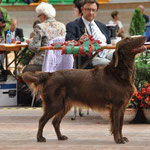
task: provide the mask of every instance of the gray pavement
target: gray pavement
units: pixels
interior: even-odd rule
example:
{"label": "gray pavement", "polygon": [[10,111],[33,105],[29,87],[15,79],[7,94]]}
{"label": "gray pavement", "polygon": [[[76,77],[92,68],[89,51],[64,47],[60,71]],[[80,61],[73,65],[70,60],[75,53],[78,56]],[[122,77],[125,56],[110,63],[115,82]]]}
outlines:
{"label": "gray pavement", "polygon": [[[131,124],[125,123],[123,127],[123,135],[129,138],[129,142],[125,144],[115,144],[112,136],[109,131],[110,127],[109,122],[101,118],[98,113],[90,111],[89,116],[77,117],[77,120],[72,121],[71,119],[73,112],[73,110],[66,115],[61,124],[61,130],[63,134],[68,135],[69,139],[65,141],[58,141],[55,134],[53,127],[50,120],[45,127],[44,131],[44,135],[47,139],[47,143],[40,143],[36,142],[36,134],[38,126],[38,121],[42,113],[42,108],[9,108],[0,108],[0,150],[142,150],[140,149],[146,150],[150,149],[150,124]],[[86,112],[84,109],[84,115]]]}

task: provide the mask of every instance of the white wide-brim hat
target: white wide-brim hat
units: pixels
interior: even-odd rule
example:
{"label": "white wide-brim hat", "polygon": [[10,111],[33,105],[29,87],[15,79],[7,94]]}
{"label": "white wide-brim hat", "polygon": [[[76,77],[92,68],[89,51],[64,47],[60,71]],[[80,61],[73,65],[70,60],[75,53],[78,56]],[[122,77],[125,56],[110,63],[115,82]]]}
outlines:
{"label": "white wide-brim hat", "polygon": [[50,17],[55,17],[56,15],[56,11],[54,7],[50,4],[48,3],[42,2],[36,7],[36,11],[37,15],[44,14],[49,18]]}

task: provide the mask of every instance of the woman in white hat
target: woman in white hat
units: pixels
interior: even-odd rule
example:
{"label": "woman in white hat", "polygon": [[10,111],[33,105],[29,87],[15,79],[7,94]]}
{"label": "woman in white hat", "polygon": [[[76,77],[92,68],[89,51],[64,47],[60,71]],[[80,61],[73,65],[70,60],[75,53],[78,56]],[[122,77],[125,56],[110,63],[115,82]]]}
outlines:
{"label": "woman in white hat", "polygon": [[40,23],[36,25],[34,31],[35,29],[35,35],[32,40],[26,42],[29,44],[29,49],[35,52],[35,55],[31,60],[29,64],[29,65],[26,66],[23,72],[28,71],[41,71],[42,67],[43,60],[45,52],[46,51],[39,51],[39,48],[42,46],[48,46],[50,41],[56,37],[60,37],[65,36],[66,31],[65,26],[63,23],[56,21],[55,17],[56,15],[56,11],[54,7],[51,4],[43,2],[36,7],[36,12],[37,16],[39,19]]}

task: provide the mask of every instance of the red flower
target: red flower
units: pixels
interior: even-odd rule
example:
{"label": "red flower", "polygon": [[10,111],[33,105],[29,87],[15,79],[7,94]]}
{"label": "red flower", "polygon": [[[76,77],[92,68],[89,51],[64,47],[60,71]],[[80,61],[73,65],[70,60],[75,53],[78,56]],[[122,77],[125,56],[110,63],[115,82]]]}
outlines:
{"label": "red flower", "polygon": [[147,89],[147,94],[150,94],[150,85]]}
{"label": "red flower", "polygon": [[141,91],[142,94],[146,94],[147,91],[146,88],[142,88]]}
{"label": "red flower", "polygon": [[134,96],[138,96],[138,92],[136,91],[134,94]]}
{"label": "red flower", "polygon": [[148,95],[145,99],[145,102],[148,102],[150,99],[150,97]]}
{"label": "red flower", "polygon": [[137,97],[140,101],[141,100],[145,97],[142,96],[140,92],[139,92]]}
{"label": "red flower", "polygon": [[143,108],[144,106],[143,102],[142,104],[141,102],[140,107]]}
{"label": "red flower", "polygon": [[149,100],[149,96],[148,95],[145,99],[145,103],[148,104],[150,99]]}
{"label": "red flower", "polygon": [[144,85],[146,86],[144,87],[148,87],[149,85],[149,83],[147,81]]}
{"label": "red flower", "polygon": [[133,99],[132,97],[131,101],[135,101],[134,97]]}

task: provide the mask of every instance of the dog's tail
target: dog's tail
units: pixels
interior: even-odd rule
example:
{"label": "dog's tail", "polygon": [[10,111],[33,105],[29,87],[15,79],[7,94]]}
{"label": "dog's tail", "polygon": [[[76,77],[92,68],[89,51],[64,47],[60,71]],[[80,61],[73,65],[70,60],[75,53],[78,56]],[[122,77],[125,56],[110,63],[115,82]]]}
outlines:
{"label": "dog's tail", "polygon": [[38,86],[40,86],[48,79],[48,75],[50,74],[46,73],[37,73],[29,72],[25,72],[22,76],[23,80],[27,83],[32,91],[36,93],[38,88],[40,87]]}

